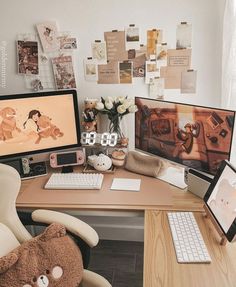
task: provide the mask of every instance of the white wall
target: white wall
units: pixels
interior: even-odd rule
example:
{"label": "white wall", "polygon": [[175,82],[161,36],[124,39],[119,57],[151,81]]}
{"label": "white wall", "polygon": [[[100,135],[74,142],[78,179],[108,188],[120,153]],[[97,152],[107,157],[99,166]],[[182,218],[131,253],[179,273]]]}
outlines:
{"label": "white wall", "polygon": [[[52,0],[48,1],[44,0],[39,1],[25,0],[20,1],[10,0],[6,1],[0,0],[0,46],[5,40],[7,57],[6,66],[6,88],[0,87],[0,94],[20,93],[26,91],[23,78],[16,74],[16,53],[15,42],[17,33],[34,32],[34,24],[49,20],[57,20],[61,31],[72,31],[79,41],[79,48],[75,56],[79,99],[80,104],[85,97],[99,98],[101,96],[113,95],[148,96],[148,86],[144,84],[142,79],[135,79],[133,84],[103,85],[84,81],[83,70],[83,59],[91,55],[90,44],[96,39],[103,39],[103,32],[115,29],[122,29],[132,23],[140,27],[142,43],[146,43],[146,29],[163,28],[165,40],[170,46],[175,47],[175,41],[176,25],[183,20],[193,24],[193,40],[192,67],[198,70],[197,91],[196,95],[180,95],[178,90],[167,91],[166,99],[170,100],[215,106],[220,106],[221,76],[221,62],[222,28],[224,1],[220,0],[148,0],[144,1],[138,0],[121,1],[109,0],[74,0],[60,1]],[[132,134],[132,127],[127,125],[125,131]]]}
{"label": "white wall", "polygon": [[[134,81],[133,85],[99,85],[85,81],[83,74],[83,59],[90,55],[90,43],[96,39],[103,39],[103,32],[115,29],[122,29],[129,24],[133,23],[140,27],[142,42],[146,42],[146,29],[159,28],[164,29],[165,40],[170,46],[175,47],[175,37],[176,25],[183,20],[193,24],[193,45],[192,64],[193,68],[198,70],[197,87],[197,95],[180,95],[178,91],[169,91],[166,99],[213,106],[219,106],[220,102],[221,78],[221,51],[222,25],[224,5],[225,0],[106,0],[69,0],[65,1],[53,0],[42,0],[38,1],[26,0],[0,0],[0,48],[6,41],[6,54],[7,58],[6,65],[6,88],[0,88],[0,95],[6,94],[26,92],[23,78],[16,74],[16,48],[15,41],[18,33],[34,32],[34,24],[49,20],[57,20],[62,31],[72,31],[79,41],[79,48],[76,54],[76,63],[79,103],[82,103],[84,98],[88,97],[97,98],[109,95],[148,96],[148,87],[139,79]],[[142,235],[138,236],[143,226],[138,217],[137,222],[132,221],[132,225],[136,227],[137,232],[128,233],[125,224],[130,228],[130,222],[126,223],[123,217],[124,231],[118,229],[120,237],[129,241],[132,234],[135,240],[142,240]],[[132,115],[126,123],[124,130],[130,138],[132,146],[133,133]],[[88,220],[89,223],[102,230],[101,238],[113,238],[114,230],[107,235],[103,226]],[[108,227],[114,226],[113,218]],[[0,56],[0,66],[2,61]]]}

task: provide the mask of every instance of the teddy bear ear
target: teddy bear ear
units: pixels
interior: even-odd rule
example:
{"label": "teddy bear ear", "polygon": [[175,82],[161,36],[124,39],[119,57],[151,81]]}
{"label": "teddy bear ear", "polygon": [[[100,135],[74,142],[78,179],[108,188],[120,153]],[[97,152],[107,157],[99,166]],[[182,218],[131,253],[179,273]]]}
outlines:
{"label": "teddy bear ear", "polygon": [[5,272],[9,269],[18,261],[18,257],[17,254],[13,253],[9,253],[9,254],[0,258],[0,274]]}
{"label": "teddy bear ear", "polygon": [[62,224],[56,223],[52,223],[51,225],[47,227],[43,233],[39,238],[42,241],[47,241],[53,238],[57,238],[62,237],[66,235],[66,229]]}

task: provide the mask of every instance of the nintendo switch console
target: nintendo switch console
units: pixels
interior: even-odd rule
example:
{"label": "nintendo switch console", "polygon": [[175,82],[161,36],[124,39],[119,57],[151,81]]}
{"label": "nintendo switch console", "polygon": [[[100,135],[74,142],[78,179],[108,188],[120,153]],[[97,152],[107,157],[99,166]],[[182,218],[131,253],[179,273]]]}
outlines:
{"label": "nintendo switch console", "polygon": [[212,179],[212,178],[201,173],[193,169],[185,167],[184,181],[188,186],[188,191],[203,199],[211,183]]}
{"label": "nintendo switch console", "polygon": [[83,151],[81,148],[80,150],[65,152],[54,153],[50,154],[50,165],[52,168],[56,168],[70,166],[77,165],[81,165],[83,164],[85,160],[85,156]]}

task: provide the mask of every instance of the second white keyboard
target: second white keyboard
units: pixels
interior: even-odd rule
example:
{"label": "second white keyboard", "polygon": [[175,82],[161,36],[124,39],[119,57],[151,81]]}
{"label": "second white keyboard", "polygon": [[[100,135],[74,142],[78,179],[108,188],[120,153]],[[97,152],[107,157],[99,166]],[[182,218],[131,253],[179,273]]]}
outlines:
{"label": "second white keyboard", "polygon": [[103,179],[103,174],[97,173],[53,173],[49,179],[45,186],[45,189],[96,189],[100,189],[102,185]]}
{"label": "second white keyboard", "polygon": [[210,263],[211,259],[200,231],[195,218],[192,212],[167,212],[170,227],[171,229],[172,237],[174,244],[178,263]]}

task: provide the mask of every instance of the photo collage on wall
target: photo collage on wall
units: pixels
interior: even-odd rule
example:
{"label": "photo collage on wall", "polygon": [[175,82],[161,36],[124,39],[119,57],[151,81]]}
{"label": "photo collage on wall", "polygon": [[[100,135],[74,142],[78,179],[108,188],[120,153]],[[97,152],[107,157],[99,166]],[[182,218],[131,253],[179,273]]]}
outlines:
{"label": "photo collage on wall", "polygon": [[46,89],[67,89],[76,88],[76,81],[73,64],[73,52],[78,46],[77,39],[71,35],[71,32],[61,32],[58,28],[57,23],[53,21],[48,21],[36,25],[36,35],[32,34],[19,34],[17,41],[17,68],[18,74],[25,76],[26,87],[34,91],[38,91]]}
{"label": "photo collage on wall", "polygon": [[133,24],[126,28],[122,31],[114,30],[110,32],[104,32],[104,40],[96,40],[91,45],[91,50],[92,56],[84,60],[84,69],[85,79],[89,81],[93,81],[99,84],[132,84],[134,78],[143,78],[145,83],[149,85],[149,95],[153,98],[164,98],[165,89],[179,89],[182,94],[187,94],[196,93],[196,87],[197,71],[193,70],[191,65],[192,51],[192,25],[182,21],[176,28],[176,47],[169,47],[164,40],[165,35],[163,29],[152,29],[146,31],[147,37],[146,45],[141,44],[140,35],[140,29]]}

